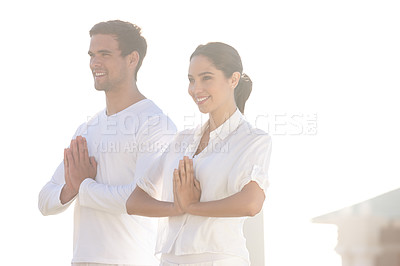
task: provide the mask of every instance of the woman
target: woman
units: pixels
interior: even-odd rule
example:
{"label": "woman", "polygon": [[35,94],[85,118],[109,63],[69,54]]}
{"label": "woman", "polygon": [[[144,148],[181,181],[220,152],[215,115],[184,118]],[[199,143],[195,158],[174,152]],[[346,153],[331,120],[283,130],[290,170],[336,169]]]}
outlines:
{"label": "woman", "polygon": [[209,119],[204,125],[178,133],[165,152],[143,178],[139,179],[137,187],[127,201],[126,206],[129,214],[159,217],[165,217],[160,222],[156,253],[162,253],[160,265],[224,265],[228,266],[249,265],[249,256],[243,234],[243,225],[247,216],[253,216],[261,210],[265,197],[264,191],[268,185],[267,176],[271,147],[270,137],[266,133],[251,126],[242,115],[246,101],[251,91],[252,83],[248,76],[242,73],[243,69],[240,57],[234,48],[223,43],[210,43],[198,46],[190,58],[188,91],[201,112],[209,114]]}

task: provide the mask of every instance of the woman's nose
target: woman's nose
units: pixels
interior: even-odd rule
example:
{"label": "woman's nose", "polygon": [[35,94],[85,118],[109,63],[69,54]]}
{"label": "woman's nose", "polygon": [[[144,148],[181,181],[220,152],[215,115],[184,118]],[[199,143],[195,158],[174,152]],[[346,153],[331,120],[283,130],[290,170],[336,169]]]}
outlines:
{"label": "woman's nose", "polygon": [[195,94],[202,91],[203,89],[203,88],[199,82],[193,82],[192,86],[192,90]]}

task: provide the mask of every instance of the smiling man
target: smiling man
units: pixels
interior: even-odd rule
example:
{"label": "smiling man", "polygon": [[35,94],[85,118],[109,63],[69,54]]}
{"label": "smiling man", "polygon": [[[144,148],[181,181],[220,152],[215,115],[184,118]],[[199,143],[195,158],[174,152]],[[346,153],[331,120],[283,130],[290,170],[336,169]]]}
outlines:
{"label": "smiling man", "polygon": [[51,215],[63,212],[75,201],[74,222],[74,244],[72,265],[158,265],[158,261],[154,256],[157,219],[128,215],[124,206],[127,199],[136,186],[136,181],[159,155],[175,134],[176,128],[170,119],[150,100],[139,91],[136,83],[138,71],[146,54],[147,46],[146,40],[141,36],[141,29],[133,24],[121,21],[109,21],[96,24],[90,31],[91,40],[89,49],[90,63],[96,90],[105,92],[106,100],[106,108],[78,128],[72,139],[69,149],[64,150],[64,161],[59,165],[50,181],[43,187],[39,195],[39,208],[43,215]]}

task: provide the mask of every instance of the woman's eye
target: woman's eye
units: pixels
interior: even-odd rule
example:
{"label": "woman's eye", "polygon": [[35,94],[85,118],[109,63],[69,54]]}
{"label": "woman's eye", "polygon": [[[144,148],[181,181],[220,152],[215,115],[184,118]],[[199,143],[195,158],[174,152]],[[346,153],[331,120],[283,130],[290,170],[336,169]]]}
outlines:
{"label": "woman's eye", "polygon": [[188,79],[190,83],[193,83],[194,81],[194,79],[192,78],[190,78]]}
{"label": "woman's eye", "polygon": [[209,80],[213,77],[209,76],[205,76],[204,75],[203,80]]}

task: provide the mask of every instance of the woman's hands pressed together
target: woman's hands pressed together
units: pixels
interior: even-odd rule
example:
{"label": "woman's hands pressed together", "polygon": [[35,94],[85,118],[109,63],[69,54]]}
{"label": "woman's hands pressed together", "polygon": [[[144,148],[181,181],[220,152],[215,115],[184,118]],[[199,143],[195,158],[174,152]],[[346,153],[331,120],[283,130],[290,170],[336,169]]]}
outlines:
{"label": "woman's hands pressed together", "polygon": [[180,208],[182,212],[190,213],[190,206],[199,202],[201,194],[201,190],[199,181],[194,177],[193,160],[185,156],[179,163],[178,169],[175,169],[173,175],[174,200],[174,204],[177,205],[176,208]]}

